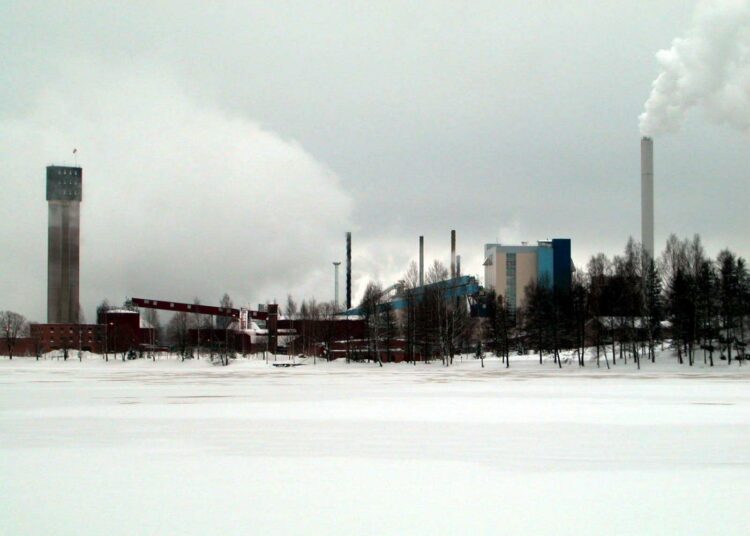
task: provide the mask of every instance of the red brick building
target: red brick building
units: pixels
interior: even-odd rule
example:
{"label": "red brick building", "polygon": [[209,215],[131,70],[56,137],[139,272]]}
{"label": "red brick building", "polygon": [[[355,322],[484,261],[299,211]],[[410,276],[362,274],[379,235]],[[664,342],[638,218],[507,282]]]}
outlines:
{"label": "red brick building", "polygon": [[30,338],[34,346],[40,349],[42,354],[53,350],[72,349],[101,353],[103,348],[104,334],[103,326],[96,324],[30,324]]}
{"label": "red brick building", "polygon": [[[110,353],[136,351],[155,342],[155,330],[143,324],[138,312],[125,309],[114,309],[98,313],[98,324],[57,323],[51,324],[30,324],[28,337],[18,339],[12,353],[18,356],[32,356],[54,351],[67,349],[71,351],[78,350],[100,353]],[[6,341],[0,342],[0,354],[9,355]]]}

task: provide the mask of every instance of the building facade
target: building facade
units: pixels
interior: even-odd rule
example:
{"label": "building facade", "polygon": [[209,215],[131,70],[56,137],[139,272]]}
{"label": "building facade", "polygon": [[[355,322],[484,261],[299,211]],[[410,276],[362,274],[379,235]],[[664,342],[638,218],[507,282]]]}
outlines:
{"label": "building facade", "polygon": [[570,288],[572,275],[571,246],[571,239],[552,239],[538,242],[534,245],[523,244],[519,245],[486,244],[484,257],[485,285],[486,290],[494,290],[496,294],[503,297],[511,311],[521,308],[525,305],[525,288],[531,283],[535,282],[563,292]]}
{"label": "building facade", "polygon": [[80,250],[80,203],[82,199],[82,171],[81,167],[48,166],[46,170],[46,197],[48,204],[48,267],[47,322],[51,324],[70,324],[79,322],[79,272]]}

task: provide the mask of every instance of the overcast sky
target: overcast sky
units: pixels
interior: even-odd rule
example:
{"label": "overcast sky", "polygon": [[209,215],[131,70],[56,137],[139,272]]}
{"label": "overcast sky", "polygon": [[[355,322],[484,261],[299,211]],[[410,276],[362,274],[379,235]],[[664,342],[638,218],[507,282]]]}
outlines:
{"label": "overcast sky", "polygon": [[[46,319],[46,235],[45,165],[73,163],[74,146],[83,170],[81,301],[88,321],[103,297],[119,304],[127,295],[215,303],[226,290],[241,305],[287,296],[333,298],[333,260],[344,260],[344,232],[353,231],[355,293],[371,278],[390,285],[416,256],[418,235],[425,234],[428,259],[449,260],[449,231],[456,228],[464,272],[482,275],[483,243],[571,237],[575,262],[582,265],[593,252],[620,253],[629,235],[640,235],[639,117],[661,67],[654,56],[692,26],[694,6],[684,0],[569,2],[532,1],[412,2],[189,2],[5,2],[0,7],[2,62],[0,73],[0,207],[4,224],[0,233],[0,309],[12,309],[40,322]],[[655,138],[656,243],[659,249],[671,231],[685,237],[700,232],[711,255],[728,246],[747,258],[750,251],[747,229],[750,164],[747,133],[715,122],[699,106],[690,111],[679,131]]]}

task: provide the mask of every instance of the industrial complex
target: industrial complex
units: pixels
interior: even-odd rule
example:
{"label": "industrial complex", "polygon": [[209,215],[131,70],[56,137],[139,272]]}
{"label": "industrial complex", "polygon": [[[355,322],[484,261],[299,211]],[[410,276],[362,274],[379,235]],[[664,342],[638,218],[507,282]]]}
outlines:
{"label": "industrial complex", "polygon": [[[46,199],[48,203],[48,248],[47,323],[31,324],[29,337],[18,341],[16,353],[38,354],[56,350],[79,350],[105,354],[114,353],[140,354],[164,347],[157,331],[139,314],[142,308],[228,319],[225,328],[189,329],[188,338],[191,345],[210,345],[245,354],[261,351],[276,352],[313,352],[331,357],[354,353],[365,334],[361,308],[352,302],[352,234],[347,232],[345,238],[345,307],[338,308],[338,262],[335,263],[335,312],[330,318],[292,319],[284,317],[275,303],[262,304],[255,308],[226,308],[149,298],[132,297],[124,305],[98,310],[96,324],[81,323],[79,298],[80,264],[80,205],[83,199],[83,171],[81,167],[51,165],[46,168]],[[383,305],[395,311],[403,310],[411,300],[419,301],[429,292],[438,290],[444,300],[467,300],[473,315],[482,316],[481,302],[486,290],[492,290],[505,298],[511,311],[523,305],[523,289],[533,281],[562,288],[571,285],[571,241],[563,238],[537,242],[537,246],[489,244],[485,247],[485,288],[475,277],[461,274],[461,258],[456,252],[456,230],[450,236],[450,275],[443,281],[425,283],[424,237],[419,237],[419,279],[415,289],[406,289],[398,282],[383,291]],[[388,352],[400,360],[404,358],[404,345],[395,340]],[[314,332],[315,345],[307,341]]]}
{"label": "industrial complex", "polygon": [[[83,168],[51,165],[46,168],[46,199],[48,203],[48,238],[47,323],[31,324],[29,336],[18,343],[16,353],[37,354],[58,350],[79,350],[105,354],[116,353],[142,354],[164,347],[157,331],[140,315],[143,308],[226,319],[220,328],[191,328],[186,335],[191,346],[210,346],[244,354],[265,351],[272,353],[310,352],[331,357],[355,354],[365,335],[364,310],[352,301],[352,233],[345,234],[345,305],[339,308],[338,270],[340,262],[335,262],[335,308],[327,318],[286,318],[275,303],[260,304],[257,308],[229,308],[187,303],[158,298],[131,297],[121,306],[98,309],[96,323],[88,324],[80,322],[80,205],[83,199]],[[457,237],[454,229],[450,234],[450,272],[444,280],[425,282],[424,237],[419,237],[419,282],[409,289],[400,281],[383,290],[381,307],[398,312],[436,292],[442,300],[465,301],[473,316],[483,316],[482,301],[489,290],[504,298],[510,311],[524,306],[524,289],[532,282],[560,289],[569,289],[572,274],[571,240],[561,238],[539,241],[536,245],[486,244],[484,254],[484,287],[475,277],[461,274],[461,258],[457,253]],[[406,351],[402,342],[395,339],[387,350],[397,360],[403,359]]]}

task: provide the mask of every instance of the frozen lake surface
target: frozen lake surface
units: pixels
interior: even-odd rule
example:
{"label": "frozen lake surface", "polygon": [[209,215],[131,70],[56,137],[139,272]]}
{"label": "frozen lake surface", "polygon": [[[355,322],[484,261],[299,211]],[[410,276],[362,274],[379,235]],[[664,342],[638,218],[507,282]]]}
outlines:
{"label": "frozen lake surface", "polygon": [[0,534],[647,534],[750,534],[750,366],[680,367],[661,357],[656,365],[645,363],[641,371],[619,364],[611,370],[526,362],[514,364],[509,371],[491,359],[483,370],[475,359],[449,368],[432,365],[307,364],[296,368],[275,368],[260,361],[239,360],[224,369],[202,361],[68,361],[0,359]]}

